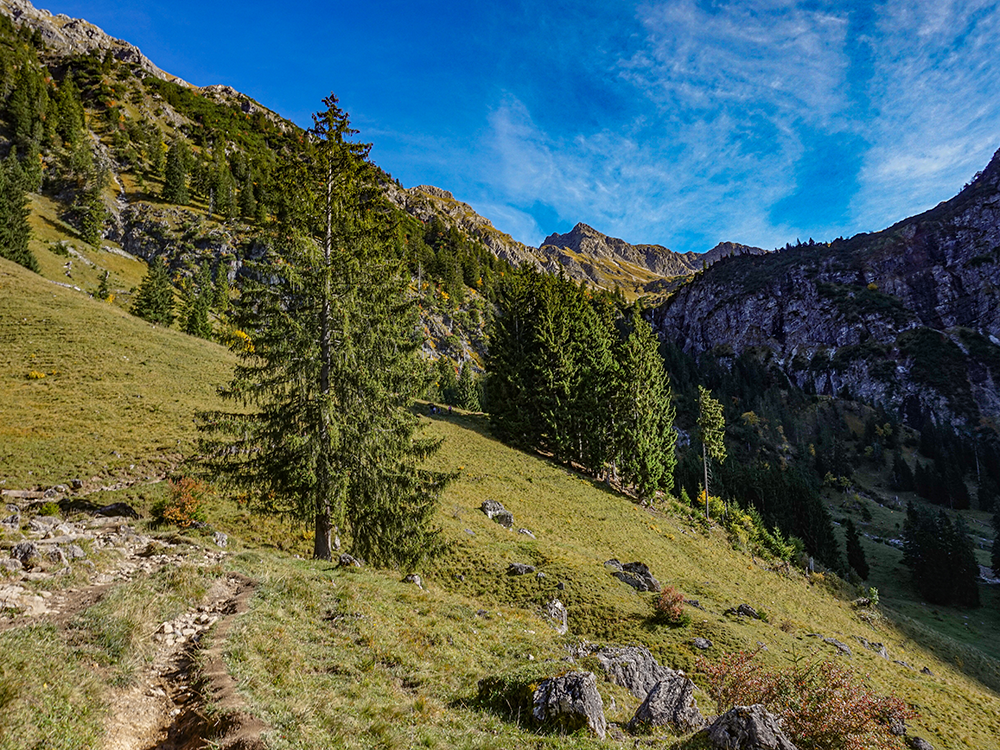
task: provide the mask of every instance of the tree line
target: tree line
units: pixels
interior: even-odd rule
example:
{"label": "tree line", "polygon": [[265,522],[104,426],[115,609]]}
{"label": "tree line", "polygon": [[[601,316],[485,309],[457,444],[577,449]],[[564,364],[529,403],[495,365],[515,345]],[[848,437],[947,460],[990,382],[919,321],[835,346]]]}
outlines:
{"label": "tree line", "polygon": [[557,461],[574,464],[597,476],[606,476],[634,489],[642,500],[652,499],[657,490],[672,491],[676,436],[670,380],[658,351],[659,342],[637,307],[626,307],[623,296],[593,291],[562,276],[547,275],[525,266],[502,277],[495,294],[496,310],[489,337],[486,384],[492,429],[502,439],[519,447],[547,452]]}

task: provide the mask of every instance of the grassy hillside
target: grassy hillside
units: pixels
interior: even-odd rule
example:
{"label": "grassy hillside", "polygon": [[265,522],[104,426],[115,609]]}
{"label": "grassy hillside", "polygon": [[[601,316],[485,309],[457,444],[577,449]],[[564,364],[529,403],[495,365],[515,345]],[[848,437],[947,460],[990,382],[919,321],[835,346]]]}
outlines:
{"label": "grassy hillside", "polygon": [[[445,555],[421,568],[426,590],[401,582],[399,571],[344,570],[308,560],[309,529],[249,516],[228,499],[213,497],[206,509],[210,527],[178,536],[175,530],[139,525],[164,541],[195,551],[209,547],[214,529],[230,533],[230,557],[209,568],[183,564],[148,577],[121,581],[67,624],[0,622],[0,650],[19,654],[15,670],[0,670],[0,691],[11,700],[0,747],[26,747],[34,733],[17,728],[44,726],[51,747],[98,746],[121,691],[138,680],[152,653],[152,636],[161,622],[194,605],[213,582],[235,570],[258,582],[249,607],[219,645],[248,710],[267,723],[266,742],[274,748],[355,747],[613,747],[616,742],[542,735],[478,705],[477,681],[529,669],[555,673],[569,668],[567,647],[582,641],[647,644],[663,664],[695,673],[694,636],[710,638],[709,659],[729,650],[766,645],[763,660],[781,666],[794,654],[840,660],[882,692],[894,691],[920,711],[911,732],[928,738],[936,748],[989,748],[1000,734],[997,664],[973,639],[931,630],[915,619],[870,616],[850,604],[856,592],[831,578],[771,567],[733,548],[719,528],[706,531],[689,510],[673,502],[649,510],[570,470],[508,448],[489,436],[484,417],[457,413],[453,417],[421,418],[427,434],[445,438],[433,466],[460,473],[446,492],[436,519],[448,544]],[[194,411],[214,405],[214,387],[226,379],[232,360],[219,346],[141,322],[119,310],[0,261],[0,373],[6,395],[0,404],[5,487],[48,484],[79,476],[99,486],[117,478],[157,475],[192,450]],[[674,586],[703,608],[686,607],[691,623],[675,629],[652,621],[653,594],[639,594],[611,576],[603,564],[610,558],[645,561],[662,584]],[[166,491],[162,482],[89,496],[94,503],[127,500],[144,512]],[[620,689],[600,682],[610,721],[626,722],[639,702]],[[570,633],[560,637],[542,616],[542,607],[555,597],[568,606]],[[480,502],[496,498],[515,514],[515,530],[505,530],[479,511]],[[767,621],[740,620],[722,612],[744,602],[766,612]],[[59,591],[82,583],[69,576],[21,584]],[[895,608],[891,566],[880,566],[878,584]],[[544,576],[507,576],[510,562],[533,563]],[[855,637],[885,643],[893,663],[864,648]],[[850,645],[854,656],[843,658],[812,632]],[[223,710],[209,699],[203,709],[211,717]],[[698,699],[705,714],[715,709],[704,693]],[[667,740],[659,746],[680,747],[684,740]]]}
{"label": "grassy hillside", "polygon": [[4,398],[0,400],[0,478],[9,487],[62,483],[74,478],[103,485],[126,475],[141,479],[190,451],[194,441],[193,412],[217,405],[215,389],[227,379],[233,359],[224,347],[171,330],[158,329],[114,306],[55,284],[0,258],[0,377]]}

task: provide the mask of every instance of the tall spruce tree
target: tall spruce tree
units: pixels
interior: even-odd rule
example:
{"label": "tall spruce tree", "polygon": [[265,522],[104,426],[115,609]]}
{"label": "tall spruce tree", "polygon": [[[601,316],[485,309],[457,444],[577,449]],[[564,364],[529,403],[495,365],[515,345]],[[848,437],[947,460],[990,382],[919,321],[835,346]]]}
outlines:
{"label": "tall spruce tree", "polygon": [[174,319],[174,292],[167,267],[161,259],[153,258],[148,263],[148,271],[139,288],[131,309],[132,314],[155,324],[167,326],[171,325]]}
{"label": "tall spruce tree", "polygon": [[0,164],[0,255],[37,273],[39,272],[38,262],[29,247],[30,229],[28,218],[27,196],[22,185],[21,171],[15,157],[9,157]]}
{"label": "tall spruce tree", "polygon": [[847,558],[848,564],[862,580],[867,580],[870,572],[864,551],[861,546],[858,532],[852,519],[847,519],[845,530]]}
{"label": "tall spruce tree", "polygon": [[722,463],[726,459],[724,414],[722,405],[711,396],[711,391],[699,385],[698,390],[698,402],[699,412],[697,420],[698,436],[702,445],[705,501],[706,505],[706,517],[709,517],[710,469],[710,461]]}
{"label": "tall spruce tree", "polygon": [[312,149],[306,162],[290,168],[284,179],[282,215],[288,220],[273,233],[268,256],[256,267],[258,281],[248,279],[230,317],[241,333],[234,348],[241,359],[223,398],[238,405],[237,411],[205,414],[206,467],[228,486],[240,492],[253,511],[290,516],[314,524],[314,557],[331,559],[334,534],[342,530],[350,536],[353,553],[374,563],[412,565],[434,548],[436,537],[429,520],[447,476],[420,468],[419,463],[437,448],[437,442],[416,438],[417,419],[409,409],[422,384],[416,307],[406,299],[406,286],[382,203],[367,156],[369,146],[352,142],[348,117],[332,96],[323,101],[328,109],[314,116]]}
{"label": "tall spruce tree", "polygon": [[185,140],[177,139],[171,145],[166,157],[166,162],[162,195],[164,201],[178,205],[186,205],[189,200],[189,196],[187,180],[190,160],[190,153]]}
{"label": "tall spruce tree", "polygon": [[659,349],[659,342],[635,306],[627,319],[627,333],[617,349],[616,364],[613,378],[611,416],[615,464],[623,481],[636,487],[640,499],[649,501],[659,489],[672,490],[676,437],[673,424],[675,414],[669,380]]}

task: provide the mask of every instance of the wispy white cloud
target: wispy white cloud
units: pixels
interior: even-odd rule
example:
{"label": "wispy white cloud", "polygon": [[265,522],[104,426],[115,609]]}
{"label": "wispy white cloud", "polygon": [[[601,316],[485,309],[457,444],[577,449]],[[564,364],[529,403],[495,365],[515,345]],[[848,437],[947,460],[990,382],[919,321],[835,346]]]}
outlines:
{"label": "wispy white cloud", "polygon": [[879,5],[876,32],[871,39],[874,67],[867,87],[876,111],[871,126],[871,143],[861,176],[861,188],[853,203],[859,222],[876,229],[950,197],[987,162],[1000,143],[1000,12],[995,1],[892,0]]}
{"label": "wispy white cloud", "polygon": [[490,115],[487,152],[493,168],[492,186],[511,204],[532,205],[536,200],[553,206],[566,225],[541,229],[565,231],[575,221],[588,221],[602,231],[633,241],[662,241],[682,249],[706,250],[719,240],[730,239],[773,247],[803,233],[797,226],[776,225],[768,218],[772,205],[795,190],[795,165],[806,151],[799,131],[804,124],[839,128],[847,63],[843,48],[847,23],[830,12],[798,10],[794,5],[764,0],[707,10],[688,0],[640,8],[640,47],[614,59],[611,71],[637,102],[634,112],[598,132],[572,132],[572,121],[567,123],[569,134],[544,131],[521,101],[509,93]]}

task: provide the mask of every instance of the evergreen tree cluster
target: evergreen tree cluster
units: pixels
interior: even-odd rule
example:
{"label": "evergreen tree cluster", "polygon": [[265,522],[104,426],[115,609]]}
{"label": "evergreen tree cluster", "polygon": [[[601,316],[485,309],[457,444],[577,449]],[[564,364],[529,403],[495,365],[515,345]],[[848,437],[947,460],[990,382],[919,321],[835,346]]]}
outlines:
{"label": "evergreen tree cluster", "polygon": [[907,510],[903,536],[904,546],[904,564],[909,568],[915,585],[924,599],[935,604],[975,607],[980,605],[978,586],[979,571],[967,527],[960,515],[953,521],[943,509],[936,512],[922,510],[910,503]]}
{"label": "evergreen tree cluster", "polygon": [[0,255],[33,271],[39,272],[38,262],[29,247],[30,229],[27,219],[28,215],[27,198],[23,184],[24,180],[20,167],[15,159],[9,157],[0,163]]}
{"label": "evergreen tree cluster", "polygon": [[672,491],[676,434],[673,428],[674,414],[669,377],[659,353],[659,342],[637,308],[625,311],[623,299],[591,291],[564,278],[544,274],[525,266],[503,278],[496,290],[497,311],[490,330],[486,388],[493,430],[501,439],[521,447],[551,453],[556,460],[574,463],[596,475],[608,474],[635,488],[641,498],[652,499],[658,489]]}

